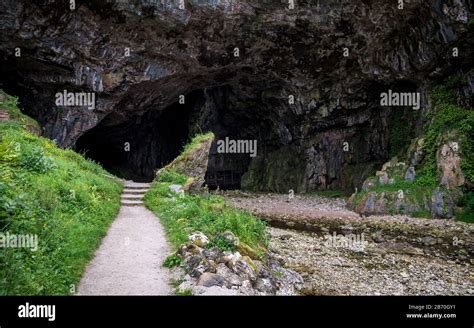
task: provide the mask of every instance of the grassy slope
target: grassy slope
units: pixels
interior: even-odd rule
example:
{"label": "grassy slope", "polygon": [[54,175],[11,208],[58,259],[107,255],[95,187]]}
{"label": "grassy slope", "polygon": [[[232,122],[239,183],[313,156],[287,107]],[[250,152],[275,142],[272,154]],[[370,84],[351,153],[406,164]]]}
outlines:
{"label": "grassy slope", "polygon": [[108,173],[98,165],[85,159],[80,155],[70,150],[59,149],[50,140],[32,135],[23,127],[33,124],[32,120],[21,114],[16,106],[16,99],[9,97],[0,106],[7,109],[15,122],[0,122],[0,228],[3,233],[18,234],[37,234],[39,247],[36,252],[25,248],[4,248],[0,250],[0,295],[62,295],[74,292],[74,287],[79,281],[84,269],[117,213],[120,206],[121,185],[103,175]]}
{"label": "grassy slope", "polygon": [[[189,178],[171,170],[167,170],[161,174],[159,178],[155,180],[145,198],[145,205],[158,216],[165,227],[169,241],[176,247],[187,241],[190,233],[197,231],[201,231],[211,239],[211,246],[217,246],[223,249],[232,249],[232,245],[227,245],[219,235],[226,230],[232,231],[241,241],[254,249],[257,253],[264,250],[267,242],[265,224],[248,213],[225,205],[223,197],[211,195],[194,195],[184,194],[180,196],[170,193],[169,186],[173,184],[185,184]],[[191,142],[191,146],[186,146],[183,153],[187,153],[202,140],[206,140],[205,136],[198,136]]]}

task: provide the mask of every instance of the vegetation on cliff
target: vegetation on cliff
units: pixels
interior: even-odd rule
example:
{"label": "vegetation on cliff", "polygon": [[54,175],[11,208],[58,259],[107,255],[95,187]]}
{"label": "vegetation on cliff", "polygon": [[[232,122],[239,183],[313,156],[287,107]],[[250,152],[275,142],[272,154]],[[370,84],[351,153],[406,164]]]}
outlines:
{"label": "vegetation on cliff", "polygon": [[425,155],[424,160],[421,165],[420,176],[425,182],[433,185],[437,184],[436,155],[439,145],[439,138],[444,133],[455,129],[459,134],[460,149],[462,161],[461,164],[464,175],[469,182],[474,183],[474,146],[471,141],[474,140],[474,111],[463,107],[458,104],[456,98],[455,90],[459,89],[466,82],[462,76],[456,76],[449,79],[443,84],[438,85],[434,87],[431,93],[431,98],[433,102],[433,110],[427,115],[431,122],[426,127],[424,132],[425,136],[425,142],[423,148]]}
{"label": "vegetation on cliff", "polygon": [[[387,170],[379,171],[377,177],[372,177],[366,180],[364,189],[352,197],[350,201],[350,206],[359,211],[365,211],[370,204],[388,209],[391,214],[408,214],[425,217],[438,216],[434,207],[442,207],[438,210],[443,217],[453,210],[457,219],[469,222],[474,222],[474,193],[472,189],[474,182],[474,147],[472,143],[474,136],[474,112],[460,104],[457,93],[467,83],[463,76],[454,76],[445,81],[434,86],[430,92],[431,108],[427,115],[422,136],[408,148],[410,132],[405,127],[414,125],[403,118],[392,127],[391,135],[396,146],[391,154],[399,156],[393,162],[392,168],[397,166],[403,168],[403,172],[390,172],[390,164]],[[446,142],[453,142],[458,145],[462,171],[465,182],[458,188],[449,188],[440,183],[441,176],[439,158],[440,147]],[[419,158],[415,161],[413,179],[406,179],[406,171],[413,161],[416,144],[420,140]],[[388,180],[381,183],[383,179]]]}
{"label": "vegetation on cliff", "polygon": [[[1,92],[0,107],[9,112],[10,120],[0,122],[0,235],[3,247],[0,252],[0,295],[63,295],[73,293],[84,269],[118,211],[120,202],[121,185],[105,176],[107,172],[98,165],[85,159],[73,151],[60,149],[50,140],[34,135],[30,131],[39,131],[38,126],[32,119],[22,114],[16,104],[16,99]],[[33,238],[28,240],[37,241],[37,247],[17,247],[21,236]]]}

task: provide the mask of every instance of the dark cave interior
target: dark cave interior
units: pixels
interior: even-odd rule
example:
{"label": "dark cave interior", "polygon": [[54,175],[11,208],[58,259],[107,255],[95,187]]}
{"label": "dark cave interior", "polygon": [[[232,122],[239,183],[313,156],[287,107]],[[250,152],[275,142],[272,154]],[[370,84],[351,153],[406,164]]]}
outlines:
{"label": "dark cave interior", "polygon": [[[211,131],[216,134],[216,138],[210,149],[208,168],[206,174],[206,185],[211,189],[239,189],[241,185],[241,177],[247,170],[251,160],[248,154],[222,154],[217,152],[216,140],[229,136],[236,139],[241,138],[237,132],[229,131],[228,126],[234,127],[236,122],[248,121],[237,113],[232,111],[224,113],[226,106],[217,107],[209,105],[205,106],[204,90],[197,90],[186,95],[186,101],[184,105],[177,102],[162,110],[154,110],[153,106],[148,106],[146,111],[141,115],[135,115],[122,120],[117,125],[117,113],[113,113],[106,117],[95,127],[88,131],[79,138],[74,148],[88,158],[100,163],[105,169],[121,178],[138,182],[149,182],[154,179],[156,171],[169,163],[177,157],[187,142],[197,133]],[[198,122],[204,122],[202,129]]]}
{"label": "dark cave interior", "polygon": [[177,157],[188,139],[189,133],[189,123],[192,107],[176,103],[161,111],[148,110],[142,115],[136,115],[117,125],[113,124],[114,119],[112,115],[105,118],[102,122],[79,138],[75,147],[78,152],[84,153],[87,157],[100,163],[110,172],[122,178],[139,182],[149,182],[153,180],[156,169],[163,167]]}

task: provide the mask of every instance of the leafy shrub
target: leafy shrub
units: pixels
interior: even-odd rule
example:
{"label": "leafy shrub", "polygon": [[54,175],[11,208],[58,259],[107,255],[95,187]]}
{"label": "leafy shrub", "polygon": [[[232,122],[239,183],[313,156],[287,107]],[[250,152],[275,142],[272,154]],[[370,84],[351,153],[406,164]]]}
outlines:
{"label": "leafy shrub", "polygon": [[223,251],[229,251],[233,252],[237,249],[236,248],[235,244],[226,239],[221,236],[215,236],[210,242],[208,246],[210,248],[211,248],[216,246]]}
{"label": "leafy shrub", "polygon": [[57,166],[54,161],[52,157],[45,156],[43,149],[38,147],[34,147],[30,150],[28,150],[24,153],[22,153],[21,160],[21,166],[26,169],[32,172],[43,174],[57,168]]}
{"label": "leafy shrub", "polygon": [[175,267],[180,265],[182,261],[176,254],[172,254],[166,258],[163,264],[164,267],[171,268]]}
{"label": "leafy shrub", "polygon": [[461,155],[462,159],[461,166],[466,177],[469,181],[474,182],[474,145],[471,143],[474,138],[474,111],[459,106],[456,102],[456,98],[454,90],[463,81],[458,75],[447,80],[444,84],[436,86],[432,91],[431,97],[434,104],[434,110],[428,114],[428,118],[432,122],[425,127],[425,141],[423,147],[425,158],[418,173],[418,177],[424,177],[427,179],[436,179],[437,175],[436,168],[436,153],[438,145],[439,137],[442,133],[451,130],[456,130],[459,132]]}
{"label": "leafy shrub", "polygon": [[457,218],[460,220],[468,222],[474,222],[474,192],[470,191],[463,194],[463,196],[459,198],[457,205],[464,208],[462,210],[458,215],[457,213]]}

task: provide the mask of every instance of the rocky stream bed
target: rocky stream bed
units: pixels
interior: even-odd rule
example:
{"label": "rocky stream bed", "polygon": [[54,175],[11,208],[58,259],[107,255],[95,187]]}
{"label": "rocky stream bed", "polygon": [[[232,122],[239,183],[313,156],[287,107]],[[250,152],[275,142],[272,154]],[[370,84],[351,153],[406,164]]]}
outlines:
{"label": "rocky stream bed", "polygon": [[236,193],[226,193],[227,201],[237,207],[249,210],[269,222],[270,253],[287,268],[298,272],[305,282],[297,294],[310,295],[474,295],[473,246],[474,226],[452,220],[421,219],[402,216],[380,216],[362,217],[355,213],[345,209],[345,200],[318,196],[296,196],[289,200],[288,195]]}

